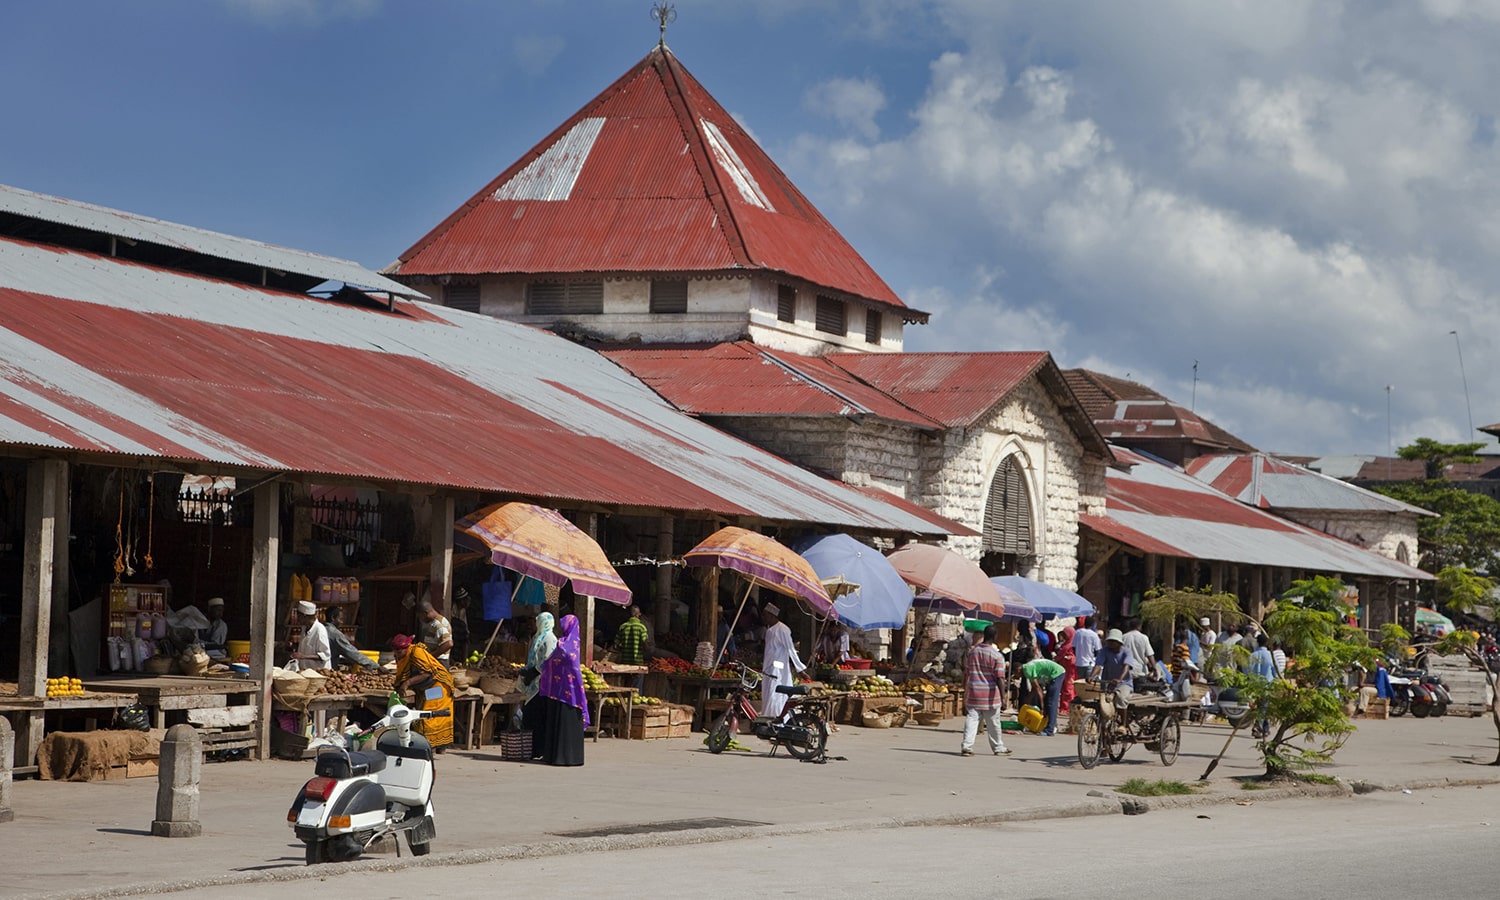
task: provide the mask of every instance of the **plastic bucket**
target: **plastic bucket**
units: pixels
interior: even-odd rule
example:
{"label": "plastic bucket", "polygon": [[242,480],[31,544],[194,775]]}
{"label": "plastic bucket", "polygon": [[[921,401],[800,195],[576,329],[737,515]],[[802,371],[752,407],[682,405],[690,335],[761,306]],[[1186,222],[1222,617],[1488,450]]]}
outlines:
{"label": "plastic bucket", "polygon": [[373,662],[379,664],[381,661],[381,652],[377,650],[360,650],[362,654]]}
{"label": "plastic bucket", "polygon": [[247,640],[229,640],[225,642],[226,654],[231,663],[237,662],[248,664],[251,650],[251,642]]}
{"label": "plastic bucket", "polygon": [[1038,733],[1042,731],[1046,723],[1046,717],[1038,708],[1028,705],[1023,705],[1018,712],[1017,721],[1027,732]]}

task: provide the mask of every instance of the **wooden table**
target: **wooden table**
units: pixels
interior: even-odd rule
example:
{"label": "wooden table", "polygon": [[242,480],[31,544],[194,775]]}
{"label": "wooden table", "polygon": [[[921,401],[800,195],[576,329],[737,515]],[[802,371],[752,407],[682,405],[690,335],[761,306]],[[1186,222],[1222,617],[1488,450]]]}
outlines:
{"label": "wooden table", "polygon": [[714,692],[728,693],[740,682],[740,678],[708,678],[700,676],[676,675],[670,674],[666,676],[668,688],[668,701],[679,705],[690,705],[694,707],[693,730],[703,730],[704,726],[705,702],[713,697]]}
{"label": "wooden table", "polygon": [[[38,772],[35,764],[36,752],[47,731],[46,725],[49,716],[58,727],[64,719],[83,719],[85,731],[94,730],[102,719],[113,720],[117,711],[136,703],[136,694],[91,691],[82,697],[67,697],[47,698],[0,695],[0,714],[9,719],[16,736],[13,773],[18,776],[34,775]],[[28,742],[29,746],[22,746],[23,741]]]}
{"label": "wooden table", "polygon": [[601,717],[605,698],[620,698],[623,711],[624,732],[623,737],[628,740],[631,725],[633,688],[627,687],[612,687],[607,689],[586,691],[586,701],[591,705],[592,726],[594,742],[598,741],[601,728]]}
{"label": "wooden table", "polygon": [[134,694],[152,712],[154,728],[166,728],[167,712],[215,708],[238,705],[256,705],[259,692],[259,682],[245,677],[217,677],[136,675],[101,677],[83,680],[85,690]]}

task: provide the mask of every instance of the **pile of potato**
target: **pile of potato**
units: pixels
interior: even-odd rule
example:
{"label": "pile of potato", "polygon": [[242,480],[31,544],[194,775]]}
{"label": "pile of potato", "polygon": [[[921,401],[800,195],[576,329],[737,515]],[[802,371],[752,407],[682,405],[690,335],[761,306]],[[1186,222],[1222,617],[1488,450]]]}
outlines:
{"label": "pile of potato", "polygon": [[324,678],[316,695],[339,695],[377,693],[387,693],[394,688],[396,677],[392,674],[360,672],[355,674],[329,669],[320,671]]}

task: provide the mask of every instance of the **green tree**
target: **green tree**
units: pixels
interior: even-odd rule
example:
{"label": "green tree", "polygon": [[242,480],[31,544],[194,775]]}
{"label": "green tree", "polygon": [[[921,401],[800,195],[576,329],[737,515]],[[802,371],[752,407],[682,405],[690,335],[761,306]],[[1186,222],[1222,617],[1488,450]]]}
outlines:
{"label": "green tree", "polygon": [[1270,638],[1280,641],[1292,658],[1283,677],[1270,681],[1227,667],[1216,668],[1213,675],[1219,684],[1237,689],[1243,701],[1260,710],[1270,724],[1268,733],[1257,742],[1268,778],[1286,777],[1329,760],[1354,729],[1344,707],[1350,691],[1344,685],[1345,674],[1357,663],[1372,667],[1380,651],[1370,646],[1360,630],[1341,624],[1339,613],[1281,601],[1266,617],[1265,626]]}
{"label": "green tree", "polygon": [[1436,593],[1438,599],[1451,613],[1472,614],[1481,609],[1494,609],[1495,601],[1491,595],[1496,583],[1464,567],[1450,566],[1440,571],[1437,576]]}
{"label": "green tree", "polygon": [[1419,567],[1435,574],[1448,567],[1459,566],[1485,573],[1495,571],[1500,560],[1500,502],[1488,496],[1464,491],[1440,481],[1428,480],[1385,485],[1375,488],[1379,493],[1438,514],[1436,518],[1425,517],[1418,522],[1418,535],[1423,549]]}
{"label": "green tree", "polygon": [[1426,471],[1425,477],[1430,480],[1441,479],[1447,466],[1454,463],[1479,463],[1478,451],[1485,446],[1484,442],[1453,444],[1441,443],[1429,438],[1422,437],[1416,439],[1412,444],[1401,447],[1397,451],[1398,456],[1405,460],[1420,460],[1424,462]]}
{"label": "green tree", "polygon": [[1312,578],[1293,581],[1289,587],[1282,595],[1284,601],[1309,609],[1319,610],[1341,616],[1347,614],[1350,608],[1344,599],[1346,587],[1339,578],[1325,576],[1316,576]]}
{"label": "green tree", "polygon": [[[1497,682],[1497,674],[1491,670],[1478,646],[1477,633],[1466,630],[1457,630],[1442,638],[1432,649],[1442,655],[1461,654],[1482,671],[1489,687],[1492,696],[1500,697],[1496,692],[1500,686]],[[1491,717],[1497,733],[1497,742],[1500,742],[1500,702],[1490,704]],[[1497,750],[1497,758],[1489,765],[1500,766],[1500,750]]]}

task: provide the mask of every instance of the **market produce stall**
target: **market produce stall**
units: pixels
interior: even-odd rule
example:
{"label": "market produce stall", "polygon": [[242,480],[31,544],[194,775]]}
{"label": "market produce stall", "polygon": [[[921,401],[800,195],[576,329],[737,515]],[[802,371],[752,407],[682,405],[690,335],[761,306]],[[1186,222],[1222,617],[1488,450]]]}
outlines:
{"label": "market produce stall", "polygon": [[259,681],[239,676],[208,677],[161,675],[137,675],[83,679],[82,684],[86,691],[134,695],[150,714],[152,728],[163,729],[173,724],[188,723],[198,727],[206,751],[253,748],[260,726],[256,712],[260,690]]}

